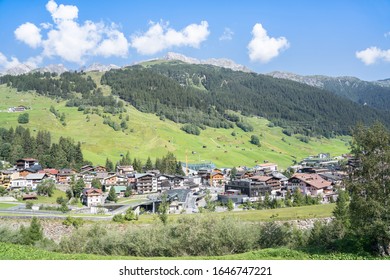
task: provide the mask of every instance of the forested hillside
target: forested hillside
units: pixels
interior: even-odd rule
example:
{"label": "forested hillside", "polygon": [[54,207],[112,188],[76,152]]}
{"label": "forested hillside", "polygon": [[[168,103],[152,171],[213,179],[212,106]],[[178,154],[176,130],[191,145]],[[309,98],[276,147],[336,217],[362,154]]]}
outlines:
{"label": "forested hillside", "polygon": [[193,65],[177,62],[149,63],[144,66],[138,65],[118,70],[112,70],[105,73],[102,78],[102,83],[111,86],[113,93],[128,101],[138,109],[145,112],[157,113],[160,117],[183,123],[190,122],[199,126],[204,125],[215,127],[231,127],[235,123],[241,122],[236,117],[226,114],[227,110],[238,111],[245,115],[255,115],[269,119],[276,125],[284,127],[290,133],[300,133],[306,135],[323,135],[328,137],[337,134],[348,134],[350,130],[357,122],[370,123],[377,119],[389,125],[389,118],[383,113],[350,101],[323,90],[292,81],[277,79],[253,73],[236,72],[228,69],[205,65]]}
{"label": "forested hillside", "polygon": [[[390,118],[384,113],[350,101],[323,90],[295,82],[252,73],[246,73],[208,65],[192,65],[176,61],[164,62],[156,61],[123,69],[110,70],[101,77],[101,84],[110,86],[113,95],[105,95],[89,75],[85,73],[74,73],[66,72],[60,75],[45,73],[32,73],[16,76],[7,75],[0,78],[0,83],[15,88],[19,91],[35,90],[39,94],[66,101],[67,106],[80,108],[79,110],[88,112],[98,106],[102,106],[104,113],[116,114],[124,112],[124,102],[119,97],[133,105],[142,112],[157,114],[161,120],[167,119],[186,125],[181,128],[186,132],[198,135],[207,126],[217,128],[232,128],[236,125],[245,131],[254,130],[234,112],[239,112],[245,116],[260,116],[268,119],[275,125],[283,127],[287,135],[300,134],[308,136],[322,135],[327,137],[349,134],[351,128],[358,122],[369,124],[378,119],[388,126]],[[127,128],[125,123],[114,123],[109,116],[104,116],[105,122],[116,130]]]}
{"label": "forested hillside", "polygon": [[277,78],[296,81],[305,84],[311,85],[331,92],[342,97],[349,99],[359,104],[385,111],[390,111],[390,94],[389,79],[385,80],[368,82],[370,81],[364,81],[354,77],[333,77],[316,75],[312,76],[303,76],[291,73],[283,72],[276,72],[278,71],[267,74],[272,77]]}

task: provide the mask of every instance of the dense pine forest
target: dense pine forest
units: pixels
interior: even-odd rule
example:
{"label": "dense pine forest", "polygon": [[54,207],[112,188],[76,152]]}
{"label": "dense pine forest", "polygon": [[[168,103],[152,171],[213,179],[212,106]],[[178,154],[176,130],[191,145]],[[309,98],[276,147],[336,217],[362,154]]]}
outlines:
{"label": "dense pine forest", "polygon": [[88,162],[84,161],[80,142],[77,143],[71,138],[60,137],[58,143],[52,143],[52,138],[50,132],[46,131],[38,131],[34,137],[29,129],[18,125],[15,129],[11,127],[10,129],[0,128],[0,158],[11,163],[15,163],[17,159],[28,157],[37,158],[43,167],[60,168],[78,168]]}
{"label": "dense pine forest", "polygon": [[332,136],[336,134],[350,134],[350,129],[356,122],[371,123],[378,118],[389,125],[389,118],[384,113],[357,104],[323,90],[291,81],[273,78],[253,73],[236,72],[228,69],[205,65],[195,65],[173,62],[155,64],[145,67],[138,65],[126,69],[114,70],[105,73],[102,78],[102,83],[111,86],[113,93],[118,95],[142,111],[153,112],[177,122],[188,122],[218,127],[230,126],[232,122],[227,113],[229,110],[239,112],[244,115],[253,115],[267,118],[277,125],[284,127],[293,133],[301,133],[307,135],[315,135]]}

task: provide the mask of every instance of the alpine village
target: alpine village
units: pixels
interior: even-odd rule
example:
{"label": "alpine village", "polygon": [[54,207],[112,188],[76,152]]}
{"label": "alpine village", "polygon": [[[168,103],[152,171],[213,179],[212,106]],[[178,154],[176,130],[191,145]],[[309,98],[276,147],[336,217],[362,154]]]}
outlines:
{"label": "alpine village", "polygon": [[[168,53],[165,57],[121,68],[96,64],[78,71],[68,71],[61,65],[20,73],[6,73],[0,76],[0,168],[0,255],[15,250],[25,258],[44,258],[77,259],[80,252],[92,258],[136,256],[140,257],[231,256],[255,252],[257,258],[267,258],[276,251],[284,259],[356,259],[385,258],[390,252],[389,224],[388,220],[390,149],[389,119],[390,84],[347,78],[326,78],[329,88],[317,87],[284,73],[257,74],[245,68],[228,65],[194,64],[181,54]],[[23,253],[27,246],[34,246],[34,254]],[[363,91],[376,92],[363,100]]]}

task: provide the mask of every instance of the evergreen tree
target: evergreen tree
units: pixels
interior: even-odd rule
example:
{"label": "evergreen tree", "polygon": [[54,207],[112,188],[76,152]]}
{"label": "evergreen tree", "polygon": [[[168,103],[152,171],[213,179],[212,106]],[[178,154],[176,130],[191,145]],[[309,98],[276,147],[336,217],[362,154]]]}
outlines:
{"label": "evergreen tree", "polygon": [[107,158],[106,159],[105,167],[107,171],[107,172],[111,172],[114,171],[114,166],[112,161]]}
{"label": "evergreen tree", "polygon": [[22,239],[22,243],[26,245],[32,245],[36,242],[43,239],[43,232],[42,227],[40,223],[36,217],[33,217],[31,221],[30,225],[27,229],[22,226],[20,230],[20,234]]}
{"label": "evergreen tree", "polygon": [[97,178],[93,178],[91,184],[92,187],[97,189],[101,189],[102,187],[102,185],[99,179]]}
{"label": "evergreen tree", "polygon": [[184,176],[185,174],[183,170],[182,164],[180,161],[176,163],[176,168],[175,173],[176,175],[180,175]]}
{"label": "evergreen tree", "polygon": [[228,211],[232,211],[234,208],[234,204],[232,200],[230,199],[228,199],[227,204],[227,209]]}
{"label": "evergreen tree", "polygon": [[153,169],[153,165],[151,160],[149,156],[145,164],[145,170],[151,170]]}
{"label": "evergreen tree", "polygon": [[287,190],[285,198],[285,206],[288,207],[292,207],[293,205],[291,199],[292,198],[291,191],[289,190]]}
{"label": "evergreen tree", "polygon": [[115,188],[112,186],[110,189],[109,193],[107,197],[107,200],[113,202],[115,202],[115,204],[118,200],[117,193],[116,195]]}
{"label": "evergreen tree", "polygon": [[130,197],[132,194],[132,190],[131,186],[127,186],[126,189],[125,193],[124,194],[125,197]]}
{"label": "evergreen tree", "polygon": [[127,166],[132,164],[129,151],[128,150],[126,154],[124,157],[123,156],[119,162],[120,165],[123,166]]}
{"label": "evergreen tree", "polygon": [[348,203],[349,199],[348,194],[347,192],[340,189],[338,191],[338,196],[336,202],[336,206],[333,211],[333,214],[335,218],[341,222],[344,226],[348,228],[349,226],[349,222]]}
{"label": "evergreen tree", "polygon": [[301,192],[299,187],[296,187],[294,191],[292,196],[293,198],[293,206],[295,207],[299,206],[303,206],[305,202],[305,199],[302,193]]}
{"label": "evergreen tree", "polygon": [[230,172],[230,179],[231,181],[236,179],[237,170],[236,167],[233,167]]}
{"label": "evergreen tree", "polygon": [[265,209],[271,208],[271,201],[269,192],[267,191],[265,194],[263,204]]}
{"label": "evergreen tree", "polygon": [[81,178],[71,185],[73,193],[73,196],[76,198],[80,198],[81,195],[84,188],[86,187],[85,184],[84,180]]}
{"label": "evergreen tree", "polygon": [[134,169],[135,170],[140,173],[141,171],[142,173],[142,161],[141,163],[140,159],[138,159],[134,158],[132,165]]}
{"label": "evergreen tree", "polygon": [[162,223],[165,225],[168,223],[168,217],[169,203],[167,200],[167,196],[168,195],[164,194],[161,199],[161,202],[158,208],[158,216]]}

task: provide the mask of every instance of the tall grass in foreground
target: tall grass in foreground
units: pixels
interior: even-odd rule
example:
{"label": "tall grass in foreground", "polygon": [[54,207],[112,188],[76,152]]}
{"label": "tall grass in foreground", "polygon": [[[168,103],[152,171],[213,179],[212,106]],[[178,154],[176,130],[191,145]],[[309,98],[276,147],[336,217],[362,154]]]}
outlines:
{"label": "tall grass in foreground", "polygon": [[59,245],[59,251],[66,253],[83,253],[105,255],[140,256],[145,257],[217,256],[242,253],[258,249],[284,246],[295,247],[305,242],[307,234],[289,226],[272,223],[267,224],[243,223],[232,218],[205,215],[200,217],[185,216],[172,223],[166,225],[157,224],[152,227],[134,227],[130,226],[122,233],[108,230],[101,226],[96,225],[91,228],[82,228],[74,232],[71,236],[63,238]]}

